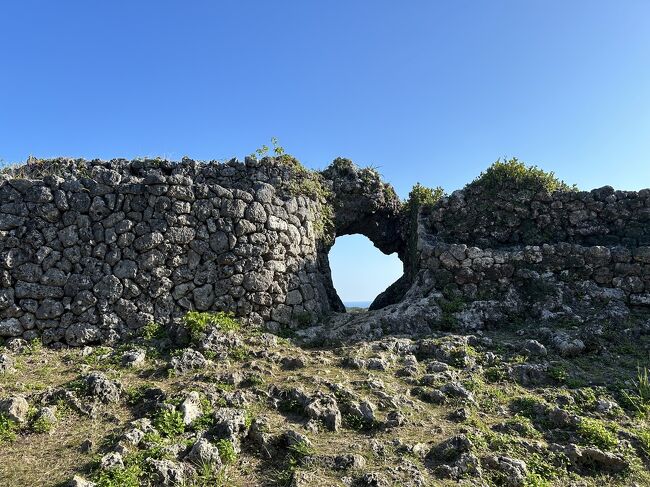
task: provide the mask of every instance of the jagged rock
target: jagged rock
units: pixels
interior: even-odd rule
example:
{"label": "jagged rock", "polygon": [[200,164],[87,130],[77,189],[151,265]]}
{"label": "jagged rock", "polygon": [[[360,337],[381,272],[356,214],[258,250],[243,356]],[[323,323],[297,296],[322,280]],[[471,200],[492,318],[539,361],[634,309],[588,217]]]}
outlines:
{"label": "jagged rock", "polygon": [[227,358],[230,351],[234,349],[242,347],[243,344],[240,338],[236,335],[232,333],[225,333],[213,327],[199,342],[198,349],[203,352],[208,352],[215,357],[215,360],[223,360]]}
{"label": "jagged rock", "polygon": [[341,409],[345,414],[354,418],[364,425],[371,426],[375,420],[375,412],[376,406],[368,401],[363,400],[359,402],[355,401],[350,401],[342,405]]}
{"label": "jagged rock", "polygon": [[89,481],[78,475],[76,475],[67,483],[68,487],[94,487],[97,485],[93,482]]}
{"label": "jagged rock", "polygon": [[337,470],[361,469],[365,468],[367,462],[366,461],[365,457],[359,454],[343,454],[341,455],[337,455],[334,460],[333,468]]}
{"label": "jagged rock", "polygon": [[67,328],[65,332],[65,338],[67,343],[73,346],[80,346],[99,342],[102,337],[101,331],[96,327],[86,323],[76,323]]}
{"label": "jagged rock", "polygon": [[306,364],[303,357],[297,356],[299,357],[283,357],[280,362],[282,366],[285,370],[294,370],[304,368]]}
{"label": "jagged rock", "polygon": [[341,428],[342,417],[336,400],[333,396],[329,396],[321,393],[317,393],[304,408],[306,415],[312,419],[321,420],[326,427],[331,431],[337,431]]}
{"label": "jagged rock", "polygon": [[394,428],[402,426],[406,423],[406,417],[399,411],[389,411],[386,416],[386,420],[384,424],[386,428]]}
{"label": "jagged rock", "polygon": [[551,337],[551,342],[553,346],[559,354],[565,357],[572,357],[580,355],[585,350],[585,345],[583,341],[577,338],[573,338],[565,333],[557,333]]}
{"label": "jagged rock", "polygon": [[199,369],[204,367],[207,365],[207,361],[203,355],[199,352],[190,348],[182,350],[181,355],[173,357],[170,361],[170,366],[172,370],[177,373],[185,373],[195,369]]}
{"label": "jagged rock", "polygon": [[11,352],[16,354],[18,353],[22,353],[30,347],[29,343],[25,340],[21,338],[10,338],[5,342],[5,346],[7,350]]}
{"label": "jagged rock", "polygon": [[188,395],[183,401],[180,406],[180,411],[183,416],[183,421],[185,425],[190,425],[197,419],[203,415],[200,394],[195,391],[191,391]]}
{"label": "jagged rock", "polygon": [[263,417],[256,417],[252,422],[248,434],[248,438],[252,440],[255,444],[259,446],[266,455],[270,457],[271,455],[270,451],[272,447],[271,446],[273,442],[273,436],[269,433],[270,425],[268,419]]}
{"label": "jagged rock", "polygon": [[366,367],[371,370],[378,370],[383,371],[387,370],[390,366],[390,362],[384,357],[375,357],[369,358],[366,362]]}
{"label": "jagged rock", "polygon": [[214,433],[218,438],[222,438],[232,440],[235,442],[238,438],[246,433],[246,411],[241,409],[224,407],[215,410],[213,414],[214,419],[213,426]]}
{"label": "jagged rock", "polygon": [[434,360],[427,363],[426,368],[427,373],[439,373],[446,372],[450,370],[450,366],[448,364]]}
{"label": "jagged rock", "polygon": [[291,448],[293,446],[300,444],[310,447],[312,446],[312,442],[308,438],[308,437],[294,430],[288,430],[282,435],[286,443],[287,447]]}
{"label": "jagged rock", "polygon": [[546,356],[548,352],[547,351],[545,346],[536,340],[527,340],[522,344],[522,348],[531,355],[538,356]]}
{"label": "jagged rock", "polygon": [[145,349],[135,348],[137,349],[128,350],[122,354],[122,365],[129,367],[140,367],[145,363],[146,353]]}
{"label": "jagged rock", "polygon": [[152,472],[152,480],[162,487],[174,487],[178,485],[182,485],[184,481],[184,473],[182,467],[177,463],[171,460],[157,460],[152,458],[148,458],[147,463]]}
{"label": "jagged rock", "polygon": [[576,469],[589,468],[594,468],[602,470],[607,470],[617,472],[627,469],[630,463],[624,458],[609,452],[604,452],[597,448],[593,447],[582,447],[572,444],[565,448],[564,452],[571,463]]}
{"label": "jagged rock", "polygon": [[456,479],[464,475],[481,476],[481,471],[479,459],[471,452],[473,446],[471,442],[463,433],[450,438],[440,443],[432,448],[427,455],[427,459],[433,462],[439,475]]}
{"label": "jagged rock", "polygon": [[458,398],[471,403],[475,402],[473,394],[464,387],[460,383],[456,382],[450,382],[440,387],[440,391],[444,394],[449,397]]}
{"label": "jagged rock", "polygon": [[54,426],[58,422],[58,418],[56,412],[56,406],[46,406],[39,409],[36,415],[36,421],[43,422],[50,426]]}
{"label": "jagged rock", "polygon": [[510,377],[518,383],[524,386],[541,385],[548,382],[548,366],[545,364],[530,364],[527,363],[523,364],[510,365],[508,369]]}
{"label": "jagged rock", "polygon": [[193,446],[185,459],[197,465],[209,464],[215,467],[219,467],[221,465],[221,461],[218,448],[210,443],[207,439],[201,437]]}
{"label": "jagged rock", "polygon": [[375,472],[370,472],[372,473],[367,473],[358,478],[356,484],[360,487],[388,487],[390,484],[386,478],[380,474]]}
{"label": "jagged rock", "polygon": [[122,391],[122,387],[118,382],[111,380],[104,374],[100,372],[93,372],[85,377],[86,389],[88,395],[98,401],[105,403],[114,403],[119,402]]}
{"label": "jagged rock", "polygon": [[134,427],[128,431],[122,436],[122,440],[126,443],[133,446],[137,446],[141,443],[145,436],[145,432],[138,428]]}
{"label": "jagged rock", "polygon": [[443,404],[447,400],[447,396],[441,391],[437,389],[428,389],[419,387],[411,391],[421,399],[426,402],[433,404]]}
{"label": "jagged rock", "polygon": [[528,474],[527,466],[525,462],[520,460],[504,456],[491,455],[483,458],[482,463],[487,469],[500,471],[503,476],[504,485],[512,487],[523,487],[526,483],[526,478]]}
{"label": "jagged rock", "polygon": [[117,452],[109,452],[102,457],[100,461],[100,467],[105,470],[108,470],[116,468],[123,468],[124,464],[123,459],[121,454]]}
{"label": "jagged rock", "polygon": [[6,415],[9,419],[18,423],[24,423],[27,419],[29,405],[26,399],[21,396],[13,396],[0,401],[0,412]]}
{"label": "jagged rock", "polygon": [[10,355],[6,354],[0,354],[0,374],[8,373],[14,371],[14,361],[12,357]]}
{"label": "jagged rock", "polygon": [[0,322],[0,337],[14,337],[21,336],[24,330],[19,320],[15,318],[10,318]]}

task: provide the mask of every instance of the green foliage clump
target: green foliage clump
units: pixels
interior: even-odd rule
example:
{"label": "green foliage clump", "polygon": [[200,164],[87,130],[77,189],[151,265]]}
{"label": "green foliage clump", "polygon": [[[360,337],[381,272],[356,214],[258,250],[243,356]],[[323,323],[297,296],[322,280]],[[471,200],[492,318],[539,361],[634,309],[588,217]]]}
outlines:
{"label": "green foliage clump", "polygon": [[16,438],[16,432],[18,429],[18,425],[13,421],[7,417],[4,413],[0,413],[0,444],[4,442],[13,442]]}
{"label": "green foliage clump", "polygon": [[541,436],[537,430],[530,419],[524,416],[520,415],[515,415],[514,417],[509,419],[505,421],[504,426],[510,431],[514,431],[519,435],[523,437],[535,438]]}
{"label": "green foliage clump", "polygon": [[568,374],[565,367],[561,365],[556,365],[549,368],[548,373],[549,377],[555,381],[559,383],[565,383],[568,378]]}
{"label": "green foliage clump", "polygon": [[593,418],[581,418],[581,419],[577,427],[577,431],[586,443],[592,444],[604,449],[611,449],[618,445],[618,441],[615,434],[607,428],[604,422]]}
{"label": "green foliage clump", "polygon": [[495,194],[501,191],[511,189],[526,189],[538,192],[542,191],[547,192],[575,190],[575,186],[569,186],[563,181],[557,178],[553,172],[547,172],[535,166],[529,166],[515,158],[505,160],[499,159],[470,184],[467,186],[475,188],[481,188],[489,192]]}
{"label": "green foliage clump", "polygon": [[207,312],[189,311],[183,318],[183,323],[188,330],[193,341],[198,341],[203,334],[207,332],[210,327],[215,327],[224,332],[235,332],[240,330],[241,326],[239,322],[234,317],[234,313],[220,311],[218,312]]}
{"label": "green foliage clump", "polygon": [[447,331],[454,331],[457,327],[457,317],[453,314],[462,310],[465,304],[460,297],[455,297],[451,299],[440,298],[437,302],[441,309],[442,313],[440,325],[440,329]]}
{"label": "green foliage clump", "polygon": [[638,440],[641,448],[647,456],[650,456],[650,427],[640,430],[637,435]]}
{"label": "green foliage clump", "polygon": [[508,377],[507,371],[503,367],[494,366],[490,367],[487,367],[484,372],[485,378],[490,382],[500,382],[506,380]]}
{"label": "green foliage clump", "polygon": [[315,451],[313,447],[305,441],[300,441],[291,445],[288,449],[291,455],[295,458],[300,459],[313,455]]}
{"label": "green foliage clump", "polygon": [[149,386],[145,384],[141,384],[143,385],[131,386],[126,389],[126,400],[127,404],[134,406],[140,404],[144,397],[146,392],[149,388]]}
{"label": "green foliage clump", "polygon": [[550,481],[546,479],[541,475],[537,473],[533,472],[529,472],[524,482],[524,487],[550,487],[551,485]]}
{"label": "green foliage clump", "polygon": [[265,382],[264,378],[262,375],[255,373],[251,373],[253,374],[248,375],[244,381],[243,382],[244,385],[250,387],[257,387],[263,385]]}
{"label": "green foliage clump", "polygon": [[623,397],[626,403],[636,410],[639,415],[650,415],[650,379],[648,367],[638,369],[636,380],[633,383],[635,388],[631,391],[623,391]]}
{"label": "green foliage clump", "polygon": [[149,341],[152,340],[166,338],[166,331],[162,324],[153,321],[146,324],[142,327],[140,331],[142,338]]}
{"label": "green foliage clump", "polygon": [[162,409],[154,416],[153,423],[157,430],[163,435],[167,437],[173,437],[182,434],[185,430],[185,426],[182,414],[176,410]]}
{"label": "green foliage clump", "polygon": [[226,439],[221,439],[216,442],[216,446],[218,450],[221,461],[226,465],[232,464],[236,461],[237,455],[234,446],[232,442]]}
{"label": "green foliage clump", "polygon": [[533,421],[540,422],[540,414],[546,406],[544,401],[531,395],[532,396],[520,396],[513,399],[510,403],[510,408],[521,415]]}
{"label": "green foliage clump", "polygon": [[409,194],[408,200],[403,204],[407,212],[411,213],[419,208],[423,206],[433,206],[440,198],[444,196],[444,191],[442,187],[430,188],[422,185],[418,182],[413,187]]}
{"label": "green foliage clump", "polygon": [[33,432],[41,434],[44,433],[49,433],[53,430],[55,423],[46,417],[44,416],[40,416],[32,422],[31,428]]}
{"label": "green foliage clump", "polygon": [[213,426],[215,419],[212,413],[214,411],[211,403],[206,397],[202,395],[200,399],[202,415],[193,421],[192,425],[192,429],[196,431],[205,430],[209,429]]}
{"label": "green foliage clump", "polygon": [[140,466],[136,464],[130,466],[121,468],[121,467],[101,471],[96,481],[96,487],[139,487],[140,483],[139,479],[142,474],[142,470]]}
{"label": "green foliage clump", "polygon": [[245,360],[249,357],[249,353],[248,349],[244,346],[238,346],[233,348],[228,352],[228,356],[234,360],[240,362]]}

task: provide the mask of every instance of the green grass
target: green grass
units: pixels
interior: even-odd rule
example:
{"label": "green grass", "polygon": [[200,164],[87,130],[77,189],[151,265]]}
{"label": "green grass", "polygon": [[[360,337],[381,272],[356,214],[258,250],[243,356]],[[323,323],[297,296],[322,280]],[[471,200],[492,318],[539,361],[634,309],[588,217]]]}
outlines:
{"label": "green grass", "polygon": [[159,323],[153,321],[146,324],[140,329],[140,333],[142,337],[146,340],[152,340],[165,338],[167,334],[165,329],[163,325]]}
{"label": "green grass", "polygon": [[178,436],[185,431],[185,427],[182,414],[176,410],[165,410],[167,409],[158,411],[153,420],[153,423],[156,428],[163,436],[170,437]]}
{"label": "green grass", "polygon": [[221,461],[226,465],[232,464],[236,461],[237,455],[234,446],[231,441],[225,439],[221,439],[216,442],[216,446],[218,450]]}
{"label": "green grass", "polygon": [[650,456],[650,426],[640,430],[637,435],[638,440],[641,447],[646,456]]}
{"label": "green grass", "polygon": [[10,442],[15,441],[17,436],[16,433],[18,429],[18,425],[13,421],[7,417],[4,413],[0,413],[0,444],[4,442]]}
{"label": "green grass", "polygon": [[240,330],[241,324],[234,318],[234,314],[221,311],[217,312],[207,312],[189,311],[183,318],[183,323],[189,332],[190,336],[193,341],[198,341],[211,327],[215,327],[224,332],[235,332]]}
{"label": "green grass", "polygon": [[96,482],[96,487],[139,487],[140,483],[139,479],[142,473],[142,469],[139,465],[135,464],[128,467],[120,468],[116,468],[108,470],[103,470],[100,472]]}
{"label": "green grass", "polygon": [[650,415],[650,379],[648,369],[647,367],[640,368],[639,366],[637,373],[636,381],[634,381],[634,389],[631,391],[624,391],[623,394],[624,400],[641,415]]}
{"label": "green grass", "polygon": [[577,431],[584,441],[589,444],[608,450],[618,446],[618,441],[616,435],[606,427],[606,424],[600,420],[589,418],[581,418],[581,419],[577,427]]}
{"label": "green grass", "polygon": [[249,355],[249,353],[248,349],[244,346],[238,346],[233,348],[228,352],[228,356],[234,360],[239,361],[243,361],[247,359]]}
{"label": "green grass", "polygon": [[288,448],[291,454],[295,458],[302,458],[313,455],[315,452],[314,448],[305,441],[301,441],[292,445]]}
{"label": "green grass", "polygon": [[42,434],[45,433],[50,433],[54,429],[55,423],[47,418],[42,416],[33,421],[31,428],[33,432]]}

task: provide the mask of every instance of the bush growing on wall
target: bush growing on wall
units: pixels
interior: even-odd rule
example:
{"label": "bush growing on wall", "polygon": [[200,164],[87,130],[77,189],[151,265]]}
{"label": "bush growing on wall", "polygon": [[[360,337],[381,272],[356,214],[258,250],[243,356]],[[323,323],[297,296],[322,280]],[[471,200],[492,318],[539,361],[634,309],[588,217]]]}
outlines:
{"label": "bush growing on wall", "polygon": [[499,159],[467,186],[469,188],[483,189],[491,193],[496,193],[505,189],[528,189],[536,192],[543,191],[547,192],[576,190],[575,186],[570,186],[563,181],[557,178],[553,172],[547,172],[535,166],[529,166],[515,158],[504,160]]}

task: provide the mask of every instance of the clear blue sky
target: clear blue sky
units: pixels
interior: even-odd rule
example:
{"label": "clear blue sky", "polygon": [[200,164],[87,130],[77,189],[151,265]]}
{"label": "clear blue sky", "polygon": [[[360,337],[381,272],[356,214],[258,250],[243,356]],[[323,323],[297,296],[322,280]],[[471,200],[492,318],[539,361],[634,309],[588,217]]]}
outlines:
{"label": "clear blue sky", "polygon": [[[321,168],[339,154],[378,168],[404,198],[415,181],[452,190],[462,186],[501,155],[513,156],[538,165],[585,189],[610,184],[627,190],[650,186],[650,4],[647,0],[603,1],[480,0],[416,1],[355,0],[289,1],[44,1],[15,0],[0,6],[0,157],[8,162],[22,161],[30,154],[40,157],[61,155],[108,158],[146,156],[221,158],[246,155],[273,136],[311,168]],[[338,258],[332,257],[336,282],[343,300],[371,298],[387,283],[374,276],[355,283],[355,275],[337,272]],[[341,242],[336,251],[354,262],[359,247]],[[386,267],[378,254],[374,266]]]}

